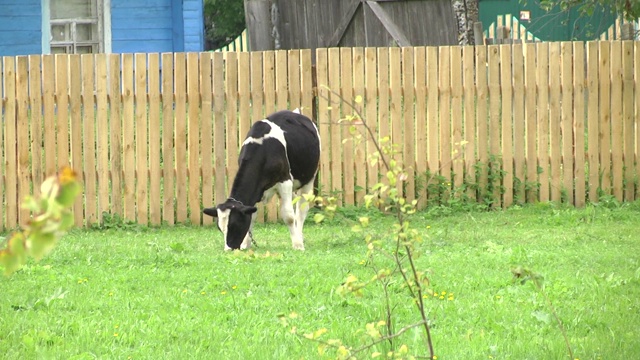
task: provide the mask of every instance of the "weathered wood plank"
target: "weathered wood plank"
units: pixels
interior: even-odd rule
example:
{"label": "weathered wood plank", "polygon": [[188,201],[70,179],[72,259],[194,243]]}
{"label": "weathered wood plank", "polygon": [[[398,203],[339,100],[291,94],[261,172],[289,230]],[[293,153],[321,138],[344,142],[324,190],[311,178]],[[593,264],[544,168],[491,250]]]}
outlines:
{"label": "weathered wood plank", "polygon": [[502,162],[502,168],[504,172],[503,181],[503,186],[504,190],[502,206],[506,208],[513,204],[514,188],[514,162],[513,139],[513,82],[513,75],[512,68],[513,64],[512,49],[512,45],[500,45],[500,70],[502,94],[501,108],[502,148],[501,146]]}
{"label": "weathered wood plank", "polygon": [[611,89],[610,50],[610,42],[599,42],[599,73],[600,77],[599,82],[600,91],[599,102],[600,113],[599,128],[600,150],[600,189],[606,194],[611,195],[611,161],[611,110]]}
{"label": "weathered wood plank", "polygon": [[451,125],[452,139],[451,156],[453,176],[452,184],[454,192],[454,196],[459,196],[458,190],[462,187],[464,179],[464,155],[462,143],[464,129],[463,128],[463,81],[462,54],[461,52],[462,48],[458,46],[450,47],[451,85]]}
{"label": "weathered wood plank", "polygon": [[85,180],[83,185],[85,197],[84,210],[85,211],[84,218],[87,226],[96,223],[99,218],[98,210],[97,206],[98,200],[96,191],[97,187],[96,170],[96,147],[95,128],[96,124],[95,115],[95,103],[94,98],[95,80],[94,76],[95,66],[94,54],[85,54],[81,56],[82,72],[82,107],[84,111],[82,118],[83,135],[82,140],[84,168],[85,168]]}
{"label": "weathered wood plank", "polygon": [[[110,154],[111,176],[111,201],[110,210],[112,215],[123,215],[123,173],[122,146],[123,142],[122,137],[122,110],[121,77],[120,73],[121,65],[121,57],[117,54],[109,54],[108,56],[109,101],[110,117],[109,121],[110,133]],[[61,54],[56,60],[64,58]],[[55,78],[58,86],[59,78]],[[57,156],[60,160],[60,151]],[[60,145],[58,142],[58,147],[60,150]]]}
{"label": "weathered wood plank", "polygon": [[525,75],[524,79],[525,105],[524,111],[526,138],[526,173],[525,182],[526,198],[526,202],[535,202],[537,198],[537,187],[534,185],[538,183],[537,164],[536,141],[538,135],[536,127],[536,103],[537,99],[536,86],[536,48],[534,43],[527,43],[525,47],[524,69]]}
{"label": "weathered wood plank", "polygon": [[[563,184],[562,179],[562,156],[561,129],[561,106],[560,102],[561,96],[561,66],[549,66],[549,125],[551,164],[551,200],[559,203],[562,199]],[[549,59],[560,59],[561,54],[560,43],[551,43],[549,49]]]}
{"label": "weathered wood plank", "polygon": [[[426,106],[427,96],[426,74],[427,74],[426,47],[416,47],[414,51],[415,83],[415,169],[416,179],[423,181],[427,171],[427,146],[428,140],[426,123],[427,119],[426,114],[427,110]],[[424,183],[417,183],[415,196],[418,201],[417,208],[425,208],[427,199],[425,187],[418,191],[419,185],[424,187]]]}
{"label": "weathered wood plank", "polygon": [[587,119],[588,141],[589,187],[589,201],[593,203],[597,202],[599,198],[598,194],[600,183],[599,174],[600,168],[599,155],[600,157],[599,140],[599,106],[598,91],[599,83],[598,42],[587,42],[587,66],[588,112]]}
{"label": "weathered wood plank", "polygon": [[[475,104],[477,96],[475,90],[475,76],[476,68],[474,64],[474,57],[475,47],[465,46],[462,49],[463,88],[464,128],[463,142],[459,145],[462,153],[463,177],[468,183],[476,183],[475,175],[476,155],[476,141]],[[469,185],[466,195],[472,199],[476,199],[476,194],[473,188]]]}
{"label": "weathered wood plank", "polygon": [[[355,124],[357,133],[360,138],[354,142],[355,181],[355,185],[354,189],[355,195],[355,205],[363,205],[363,198],[366,193],[366,172],[367,168],[366,163],[366,144],[368,135],[362,125]],[[354,106],[357,110],[357,112],[364,115],[365,81],[365,56],[363,48],[353,48],[353,75],[354,91],[353,96],[354,102]]]}
{"label": "weathered wood plank", "polygon": [[483,201],[487,191],[489,157],[490,153],[489,146],[489,131],[488,94],[489,92],[487,78],[488,74],[487,57],[487,47],[482,46],[475,48],[476,52],[475,60],[476,66],[476,114],[477,152],[479,167],[476,179],[479,190],[477,200]]}
{"label": "weathered wood plank", "polygon": [[136,207],[136,214],[137,222],[144,225],[148,225],[149,221],[148,210],[149,207],[148,174],[149,167],[148,162],[148,128],[147,109],[148,105],[147,96],[147,56],[143,53],[138,53],[134,55],[135,69],[135,93],[134,97],[135,109],[135,171],[136,177],[135,181]]}
{"label": "weathered wood plank", "polygon": [[[72,167],[76,169],[81,176],[82,182],[86,181],[87,168],[83,164],[83,134],[82,103],[81,94],[82,88],[80,54],[69,55],[69,67],[70,71],[69,84],[70,113],[71,151],[71,161]],[[84,223],[84,213],[83,204],[85,200],[83,196],[79,196],[74,203],[73,209],[75,225],[81,227]],[[94,171],[95,167],[90,170]]]}
{"label": "weathered wood plank", "polygon": [[633,201],[635,196],[634,179],[634,149],[635,145],[634,138],[634,84],[633,53],[634,43],[631,41],[624,41],[622,45],[622,83],[623,87],[622,92],[622,119],[624,144],[623,151],[623,199],[626,201]]}
{"label": "weathered wood plank", "polygon": [[[109,110],[108,95],[109,91],[108,74],[108,59],[106,54],[98,54],[95,59],[96,67],[96,111],[97,167],[97,181],[98,202],[97,204],[98,216],[97,221],[102,223],[103,214],[110,212],[110,203],[109,196],[110,192],[109,159]],[[45,145],[46,149],[50,147]]]}
{"label": "weathered wood plank", "polygon": [[9,141],[9,139],[17,139],[17,126],[16,91],[16,57],[2,57],[3,73],[4,105],[3,110],[6,121],[1,124],[4,126],[4,140],[3,144],[5,153],[5,172],[6,176],[5,181],[5,191],[6,217],[5,228],[13,229],[18,225],[19,216],[18,211],[20,202],[18,196],[18,188],[17,177],[8,174],[17,174],[17,148],[15,141]]}
{"label": "weathered wood plank", "polygon": [[[439,174],[440,167],[439,146],[440,141],[438,126],[438,115],[439,93],[438,85],[439,81],[438,76],[439,71],[438,62],[438,48],[434,47],[428,47],[426,55],[427,59],[427,128],[428,174],[425,186],[428,191],[428,186],[434,183],[435,176]],[[433,200],[438,193],[431,193],[427,192],[427,200]]]}
{"label": "weathered wood plank", "polygon": [[494,158],[489,160],[490,171],[492,176],[489,180],[492,183],[487,185],[493,188],[493,194],[491,194],[492,204],[493,208],[502,206],[502,197],[500,193],[501,180],[498,175],[500,165],[495,162],[505,159],[499,155],[502,153],[501,147],[500,106],[500,93],[501,89],[500,84],[500,47],[492,44],[489,48],[488,60],[489,68],[489,118],[489,146],[490,156]]}
{"label": "weathered wood plank", "polygon": [[162,157],[162,220],[169,225],[175,224],[175,171],[174,163],[175,155],[174,151],[175,147],[174,134],[174,120],[173,83],[174,59],[172,53],[163,53],[161,57],[162,63]]}
{"label": "weathered wood plank", "polygon": [[549,43],[542,43],[537,46],[537,62],[536,77],[538,97],[537,98],[537,121],[538,141],[538,166],[541,170],[539,176],[539,199],[542,203],[550,200],[550,174],[549,141],[549,85]]}
{"label": "weathered wood plank", "polygon": [[[342,122],[339,126],[341,135],[342,161],[341,160],[342,168],[341,174],[343,178],[343,199],[346,204],[354,204],[355,200],[355,184],[354,179],[355,175],[354,150],[354,140],[350,130],[351,125],[347,122]],[[353,104],[353,65],[352,52],[351,48],[340,48],[340,89],[342,98],[342,102],[349,102]],[[348,117],[353,115],[353,109],[346,105],[339,104],[335,104],[336,107],[342,105],[340,119],[348,119]]]}
{"label": "weathered wood plank", "polygon": [[[42,101],[43,97],[41,92],[42,86],[42,76],[41,72],[42,64],[41,65],[42,57],[39,55],[28,55],[29,70],[28,78],[29,94],[30,124],[30,146],[31,168],[31,180],[34,184],[33,189],[33,193],[37,196],[40,192],[40,184],[44,181],[43,166],[43,127]],[[85,191],[90,189],[85,188]]]}
{"label": "weathered wood plank", "polygon": [[161,199],[161,183],[162,173],[160,157],[161,151],[161,125],[160,110],[162,106],[160,94],[161,79],[160,66],[160,57],[158,53],[150,53],[147,58],[148,62],[148,125],[149,132],[148,135],[148,148],[149,154],[148,158],[149,174],[149,220],[152,225],[160,225],[162,208]]}
{"label": "weathered wood plank", "polygon": [[[200,76],[201,111],[200,132],[201,139],[202,185],[202,205],[206,207],[214,206],[213,185],[214,181],[213,162],[213,126],[212,109],[213,105],[212,94],[212,58],[210,52],[204,52],[200,54],[199,70]],[[214,222],[214,218],[208,216],[204,216],[202,221],[204,225],[210,225]],[[250,55],[247,51],[246,56]]]}
{"label": "weathered wood plank", "polygon": [[404,170],[407,176],[404,182],[406,185],[406,193],[403,195],[410,201],[416,199],[416,162],[415,129],[416,125],[415,114],[415,89],[414,48],[408,47],[402,49],[402,82],[403,104],[402,108],[403,124],[403,158]]}
{"label": "weathered wood plank", "polygon": [[188,109],[187,128],[188,168],[188,202],[189,220],[191,224],[201,224],[202,211],[201,210],[201,200],[200,196],[202,192],[201,183],[200,144],[200,95],[199,91],[200,87],[199,81],[200,77],[200,59],[198,53],[187,53],[187,95]]}
{"label": "weathered wood plank", "polygon": [[513,111],[513,135],[512,142],[513,146],[514,166],[513,172],[514,176],[514,200],[518,203],[524,203],[525,199],[525,175],[526,171],[525,152],[526,141],[525,128],[525,121],[524,102],[525,98],[524,83],[524,78],[525,70],[524,65],[523,48],[521,44],[516,44],[512,46],[512,77],[513,95],[512,99]]}
{"label": "weathered wood plank", "polygon": [[174,105],[175,109],[174,116],[174,133],[176,194],[176,221],[179,223],[185,223],[188,217],[188,196],[187,153],[188,149],[187,118],[187,92],[186,53],[174,53]]}
{"label": "weathered wood plank", "polygon": [[583,207],[585,203],[585,153],[585,115],[584,110],[586,106],[584,102],[585,98],[584,93],[585,77],[584,59],[585,61],[585,45],[581,42],[575,42],[573,45],[573,79],[574,84],[573,89],[573,96],[574,100],[573,115],[574,136],[575,138],[574,168],[575,190],[574,205],[578,207]]}

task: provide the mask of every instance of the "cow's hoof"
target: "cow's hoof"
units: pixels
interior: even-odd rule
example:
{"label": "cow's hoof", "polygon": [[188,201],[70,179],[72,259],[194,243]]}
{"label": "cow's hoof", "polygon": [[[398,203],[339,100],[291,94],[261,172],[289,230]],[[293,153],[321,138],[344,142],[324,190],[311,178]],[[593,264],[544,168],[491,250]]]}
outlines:
{"label": "cow's hoof", "polygon": [[305,249],[304,244],[300,243],[301,244],[293,244],[293,249],[295,250],[304,251]]}

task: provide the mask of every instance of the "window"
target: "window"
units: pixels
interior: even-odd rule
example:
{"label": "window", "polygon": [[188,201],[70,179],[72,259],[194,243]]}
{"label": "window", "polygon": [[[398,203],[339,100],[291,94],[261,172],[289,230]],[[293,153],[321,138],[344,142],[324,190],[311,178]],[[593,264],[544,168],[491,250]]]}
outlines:
{"label": "window", "polygon": [[54,54],[59,53],[77,54],[105,52],[104,35],[104,0],[49,0],[50,52]]}

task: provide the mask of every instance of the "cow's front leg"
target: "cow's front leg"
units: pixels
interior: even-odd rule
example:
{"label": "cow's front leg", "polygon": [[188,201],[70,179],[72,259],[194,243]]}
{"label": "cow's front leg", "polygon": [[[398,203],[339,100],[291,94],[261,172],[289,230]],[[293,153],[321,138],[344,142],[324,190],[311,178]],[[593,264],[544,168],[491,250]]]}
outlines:
{"label": "cow's front leg", "polygon": [[251,217],[251,222],[250,227],[240,247],[242,251],[243,250],[248,249],[250,248],[252,244],[253,238],[252,232],[257,214],[258,213],[254,212]]}
{"label": "cow's front leg", "polygon": [[300,232],[296,223],[296,214],[294,210],[292,202],[293,198],[293,181],[288,180],[278,184],[278,188],[277,188],[281,203],[280,210],[281,216],[285,223],[289,228],[293,248],[297,250],[304,250],[304,246],[302,234]]}

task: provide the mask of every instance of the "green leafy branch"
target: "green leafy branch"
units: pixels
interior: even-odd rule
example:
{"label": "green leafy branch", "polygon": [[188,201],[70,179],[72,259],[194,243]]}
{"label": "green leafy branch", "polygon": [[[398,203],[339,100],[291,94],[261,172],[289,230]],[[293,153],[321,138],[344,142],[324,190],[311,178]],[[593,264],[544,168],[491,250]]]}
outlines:
{"label": "green leafy branch", "polygon": [[74,225],[73,215],[70,209],[76,198],[81,193],[82,188],[75,173],[66,166],[58,175],[49,177],[42,183],[39,196],[35,197],[31,196],[26,197],[22,207],[29,210],[32,214],[31,219],[24,229],[11,234],[0,251],[0,264],[4,269],[5,275],[10,275],[21,268],[27,261],[29,257],[39,260],[51,251],[60,237]]}

